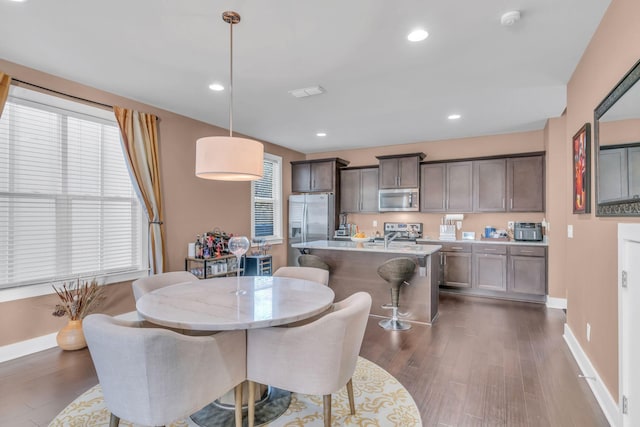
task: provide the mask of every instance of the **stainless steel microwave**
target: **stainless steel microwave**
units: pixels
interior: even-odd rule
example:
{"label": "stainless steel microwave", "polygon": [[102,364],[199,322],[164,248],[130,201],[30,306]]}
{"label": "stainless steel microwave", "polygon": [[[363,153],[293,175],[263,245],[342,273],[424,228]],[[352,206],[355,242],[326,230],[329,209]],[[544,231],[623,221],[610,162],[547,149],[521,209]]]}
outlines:
{"label": "stainless steel microwave", "polygon": [[378,209],[380,212],[391,211],[419,211],[419,188],[408,188],[406,189],[385,189],[379,190],[379,198]]}

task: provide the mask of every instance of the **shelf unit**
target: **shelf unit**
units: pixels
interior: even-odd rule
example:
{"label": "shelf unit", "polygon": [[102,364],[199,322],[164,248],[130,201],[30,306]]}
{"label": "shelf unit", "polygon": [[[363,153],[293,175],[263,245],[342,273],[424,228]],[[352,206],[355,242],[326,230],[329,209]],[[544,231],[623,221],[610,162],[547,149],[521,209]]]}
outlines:
{"label": "shelf unit", "polygon": [[[185,271],[190,272],[200,279],[206,279],[220,277],[232,276],[237,274],[237,259],[235,255],[224,255],[217,257],[204,259],[188,257],[185,258]],[[243,273],[242,260],[241,265],[240,272]]]}
{"label": "shelf unit", "polygon": [[247,255],[245,261],[245,268],[244,275],[249,276],[272,276],[272,255]]}

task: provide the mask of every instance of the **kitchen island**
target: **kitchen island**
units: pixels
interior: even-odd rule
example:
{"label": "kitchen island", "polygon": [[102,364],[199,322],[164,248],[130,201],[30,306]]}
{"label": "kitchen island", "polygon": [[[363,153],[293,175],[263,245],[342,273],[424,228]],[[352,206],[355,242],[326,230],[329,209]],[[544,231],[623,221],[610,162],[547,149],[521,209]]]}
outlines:
{"label": "kitchen island", "polygon": [[409,257],[417,263],[415,273],[409,281],[410,285],[401,287],[399,312],[408,314],[401,319],[430,325],[436,319],[438,312],[438,285],[439,257],[433,256],[442,246],[431,244],[412,244],[391,242],[386,249],[383,243],[366,242],[362,243],[339,241],[316,241],[292,244],[303,253],[308,253],[320,256],[330,267],[330,277],[329,284],[336,296],[337,302],[358,291],[368,292],[372,297],[371,315],[389,318],[392,310],[381,308],[382,304],[391,304],[390,285],[377,274],[377,268],[387,260],[398,257]]}

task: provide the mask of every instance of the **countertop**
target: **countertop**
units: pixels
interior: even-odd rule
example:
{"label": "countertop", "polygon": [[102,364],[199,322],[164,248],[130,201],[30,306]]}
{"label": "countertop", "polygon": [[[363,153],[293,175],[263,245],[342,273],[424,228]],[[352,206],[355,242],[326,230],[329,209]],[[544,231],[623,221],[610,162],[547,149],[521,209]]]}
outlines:
{"label": "countertop", "polygon": [[434,239],[426,238],[421,239],[417,239],[417,244],[425,244],[458,243],[485,244],[517,245],[536,246],[548,246],[546,239],[542,241],[494,241],[489,239],[485,240],[463,240],[461,239],[449,241]]}
{"label": "countertop", "polygon": [[384,248],[383,243],[376,243],[372,242],[358,243],[350,241],[322,240],[324,241],[315,241],[290,245],[295,248],[346,251],[369,252],[404,254],[402,255],[410,254],[418,256],[426,256],[431,255],[441,249],[441,245],[435,244],[415,244],[407,242],[391,242],[388,248]]}

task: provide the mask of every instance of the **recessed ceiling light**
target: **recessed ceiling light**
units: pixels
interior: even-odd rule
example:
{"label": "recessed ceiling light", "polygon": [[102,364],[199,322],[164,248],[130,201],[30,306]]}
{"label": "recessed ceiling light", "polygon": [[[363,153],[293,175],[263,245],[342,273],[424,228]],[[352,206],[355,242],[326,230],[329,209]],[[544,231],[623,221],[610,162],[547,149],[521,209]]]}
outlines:
{"label": "recessed ceiling light", "polygon": [[459,114],[452,114],[448,116],[448,119],[451,120],[456,120],[461,118],[461,115]]}
{"label": "recessed ceiling light", "polygon": [[324,137],[327,136],[327,133],[323,132],[320,132],[316,133],[316,136],[320,137]]}
{"label": "recessed ceiling light", "polygon": [[222,91],[224,90],[224,86],[218,83],[214,83],[210,85],[209,84],[209,89],[215,91]]}
{"label": "recessed ceiling light", "polygon": [[11,0],[9,1],[18,2],[24,2],[27,0]]}
{"label": "recessed ceiling light", "polygon": [[408,41],[416,42],[424,40],[429,36],[428,32],[422,29],[418,29],[413,31],[407,36]]}

